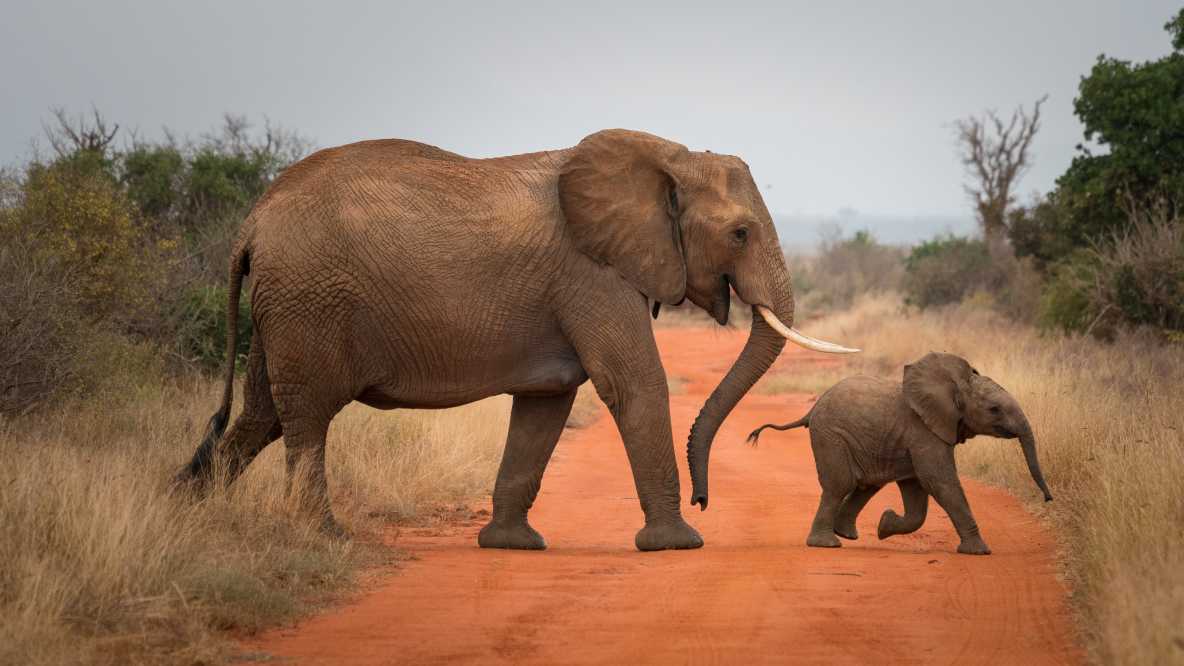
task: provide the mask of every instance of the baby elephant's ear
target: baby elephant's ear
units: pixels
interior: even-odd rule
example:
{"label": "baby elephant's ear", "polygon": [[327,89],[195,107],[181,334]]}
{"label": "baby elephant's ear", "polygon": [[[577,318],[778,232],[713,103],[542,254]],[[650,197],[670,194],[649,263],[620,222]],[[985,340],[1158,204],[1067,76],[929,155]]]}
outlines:
{"label": "baby elephant's ear", "polygon": [[931,352],[919,360],[904,367],[903,376],[903,389],[905,400],[931,431],[947,443],[952,445],[958,443],[958,426],[962,418],[969,378],[974,372],[970,365],[962,358],[951,354]]}

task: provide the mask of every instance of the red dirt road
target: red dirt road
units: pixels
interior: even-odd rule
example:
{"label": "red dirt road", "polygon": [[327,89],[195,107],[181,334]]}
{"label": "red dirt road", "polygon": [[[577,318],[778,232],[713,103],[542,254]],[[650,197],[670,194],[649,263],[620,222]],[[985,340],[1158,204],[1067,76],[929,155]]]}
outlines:
{"label": "red dirt road", "polygon": [[[967,480],[965,489],[993,556],[975,557],[955,554],[958,539],[946,515],[933,502],[927,524],[916,534],[877,541],[876,523],[885,506],[901,511],[899,493],[891,486],[873,498],[857,523],[861,538],[838,549],[811,549],[804,542],[820,494],[806,431],[768,432],[756,450],[743,444],[747,432],[762,422],[792,420],[809,409],[808,397],[748,395],[720,429],[711,459],[711,509],[704,513],[684,507],[686,518],[702,532],[707,545],[696,551],[638,553],[632,542],[643,520],[618,432],[606,413],[590,428],[565,431],[546,475],[530,521],[549,540],[547,552],[481,550],[475,544],[479,521],[442,529],[404,530],[397,543],[417,558],[350,605],[249,642],[244,649],[311,664],[529,663],[533,664],[740,663],[1077,663],[1083,658],[1072,642],[1065,588],[1055,578],[1054,541],[1010,494]],[[683,452],[688,428],[707,395],[742,348],[747,331],[678,328],[657,331],[667,374],[685,380],[685,393],[672,396],[672,413],[685,501],[690,489]],[[788,347],[776,369],[785,370],[835,359]]]}

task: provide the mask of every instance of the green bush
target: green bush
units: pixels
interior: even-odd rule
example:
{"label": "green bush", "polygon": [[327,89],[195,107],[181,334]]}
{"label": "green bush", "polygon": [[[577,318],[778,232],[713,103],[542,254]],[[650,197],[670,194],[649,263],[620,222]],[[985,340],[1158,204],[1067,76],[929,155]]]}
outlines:
{"label": "green bush", "polygon": [[923,308],[959,302],[977,290],[989,287],[995,276],[991,256],[984,240],[949,235],[924,242],[914,247],[905,261],[904,290],[907,304]]}
{"label": "green bush", "polygon": [[172,144],[140,144],[123,154],[121,179],[132,201],[136,203],[143,214],[152,220],[165,220],[175,213],[181,199],[186,163],[181,151]]}
{"label": "green bush", "polygon": [[1051,268],[1049,277],[1044,287],[1041,299],[1039,321],[1042,328],[1066,331],[1085,331],[1090,325],[1097,313],[1091,313],[1091,300],[1088,292],[1098,271],[1098,267],[1092,254],[1085,250],[1077,250],[1066,259],[1061,260]]}
{"label": "green bush", "polygon": [[[224,355],[227,302],[225,268],[231,240],[247,210],[286,166],[306,154],[311,144],[300,136],[269,125],[256,134],[242,117],[226,116],[220,129],[195,141],[135,142],[125,150],[118,147],[118,126],[106,122],[98,112],[76,119],[57,109],[56,124],[46,130],[54,156],[13,171],[0,169],[0,414],[21,413],[77,392],[108,392],[137,385],[165,371],[162,348],[180,352],[174,356],[207,369],[219,368]],[[243,300],[236,358],[245,358],[251,338],[250,306]]]}
{"label": "green bush", "polygon": [[105,320],[128,322],[148,317],[156,305],[155,298],[167,269],[166,257],[176,247],[171,241],[153,236],[119,185],[100,171],[80,167],[75,159],[62,159],[47,165],[35,164],[28,169],[20,185],[16,203],[0,220],[0,235],[13,243],[20,243],[36,255],[35,260],[56,267],[70,276],[77,287],[79,313],[90,321]]}
{"label": "green bush", "polygon": [[[1084,139],[1066,172],[1058,178],[1056,190],[1044,201],[1012,217],[1011,240],[1018,256],[1034,256],[1042,269],[1062,260],[1069,261],[1074,250],[1090,248],[1097,242],[1129,229],[1131,208],[1147,207],[1162,199],[1179,205],[1184,200],[1184,69],[1184,10],[1180,10],[1166,26],[1174,51],[1156,60],[1133,62],[1100,55],[1088,75],[1081,79],[1073,110],[1084,128]],[[1097,144],[1104,150],[1094,153],[1088,145]],[[1169,212],[1178,216],[1181,208]]]}
{"label": "green bush", "polygon": [[[227,330],[228,289],[223,285],[200,285],[187,289],[181,298],[177,315],[177,344],[182,355],[188,360],[207,370],[215,371],[221,368],[223,363]],[[248,294],[243,292],[239,302],[237,345],[235,352],[238,364],[244,363],[249,350],[252,331],[252,324]]]}
{"label": "green bush", "polygon": [[1109,241],[1075,253],[1056,265],[1043,297],[1041,320],[1046,328],[1088,333],[1107,339],[1112,338],[1119,328],[1149,327],[1165,332],[1170,339],[1177,339],[1184,330],[1184,224],[1161,211],[1158,215],[1144,215],[1134,221],[1127,232],[1114,235]]}
{"label": "green bush", "polygon": [[204,147],[191,158],[185,187],[186,191],[185,214],[187,220],[197,220],[208,217],[217,217],[232,212],[245,211],[266,188],[269,183],[266,178],[264,162],[246,155],[219,153],[211,147]]}

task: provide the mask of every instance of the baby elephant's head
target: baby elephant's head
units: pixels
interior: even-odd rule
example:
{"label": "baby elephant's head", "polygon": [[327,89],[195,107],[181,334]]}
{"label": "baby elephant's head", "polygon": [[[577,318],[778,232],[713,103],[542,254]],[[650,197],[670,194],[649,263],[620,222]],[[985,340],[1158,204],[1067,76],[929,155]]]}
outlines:
{"label": "baby elephant's head", "polygon": [[1017,401],[1004,389],[991,379],[978,373],[965,359],[952,354],[931,352],[916,362],[905,366],[903,388],[906,401],[932,432],[952,446],[978,434],[1019,440],[1032,477],[1049,502],[1052,498],[1041,472],[1031,425]]}

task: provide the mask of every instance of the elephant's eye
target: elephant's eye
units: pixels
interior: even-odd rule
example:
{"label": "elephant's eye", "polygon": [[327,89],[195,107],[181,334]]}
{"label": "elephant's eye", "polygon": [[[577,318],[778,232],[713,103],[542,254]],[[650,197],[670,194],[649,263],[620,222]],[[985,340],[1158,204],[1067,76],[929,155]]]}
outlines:
{"label": "elephant's eye", "polygon": [[748,231],[745,227],[741,227],[733,230],[732,235],[735,241],[739,244],[745,243],[748,237]]}
{"label": "elephant's eye", "polygon": [[1003,412],[1001,407],[997,405],[994,405],[990,407],[990,412],[994,415],[999,415]]}

